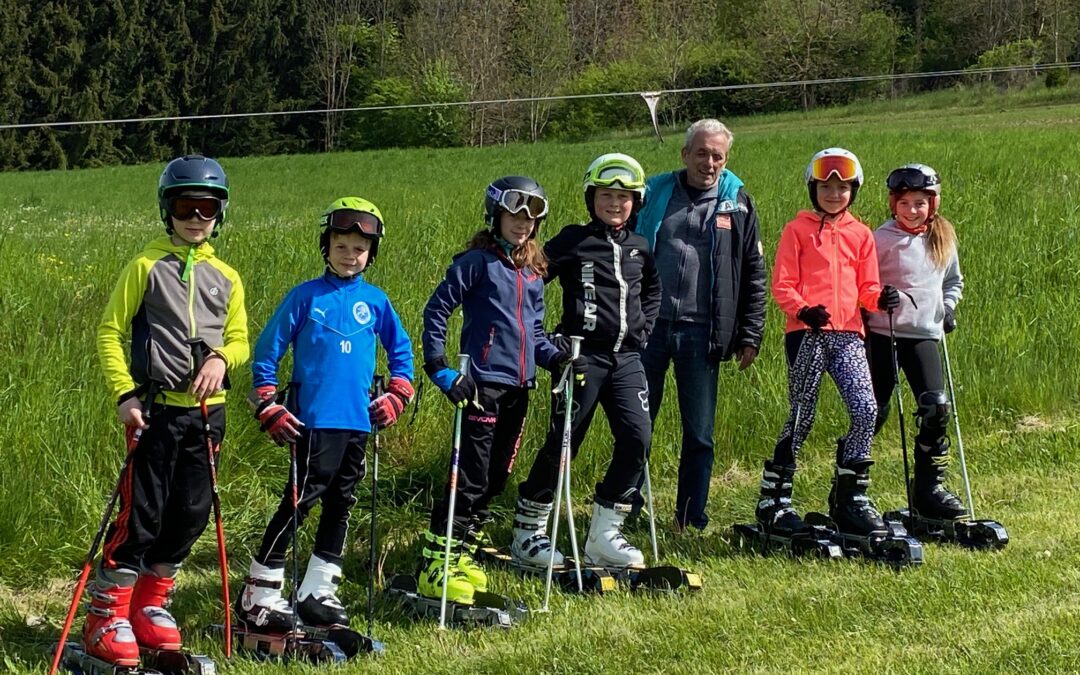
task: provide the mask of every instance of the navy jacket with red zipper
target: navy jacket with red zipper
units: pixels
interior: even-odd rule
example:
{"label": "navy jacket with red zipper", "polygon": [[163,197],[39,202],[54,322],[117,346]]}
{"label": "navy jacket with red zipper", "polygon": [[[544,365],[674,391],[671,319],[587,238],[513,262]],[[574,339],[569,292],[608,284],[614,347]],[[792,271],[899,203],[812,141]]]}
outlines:
{"label": "navy jacket with red zipper", "polygon": [[457,306],[462,306],[464,319],[458,351],[471,357],[470,375],[478,382],[523,387],[535,387],[536,365],[552,370],[557,367],[558,350],[548,339],[544,329],[543,279],[529,267],[518,269],[501,250],[494,248],[472,249],[455,256],[443,280],[435,289],[424,310],[423,349],[425,364],[443,358],[451,368],[458,368],[458,359],[445,355],[448,320]]}
{"label": "navy jacket with red zipper", "polygon": [[646,240],[626,227],[615,230],[595,220],[585,225],[568,225],[546,243],[544,250],[549,262],[547,282],[558,277],[562,290],[562,315],[558,330],[565,335],[583,336],[583,347],[590,352],[621,352],[636,351],[645,346],[660,310],[661,286],[653,255]]}

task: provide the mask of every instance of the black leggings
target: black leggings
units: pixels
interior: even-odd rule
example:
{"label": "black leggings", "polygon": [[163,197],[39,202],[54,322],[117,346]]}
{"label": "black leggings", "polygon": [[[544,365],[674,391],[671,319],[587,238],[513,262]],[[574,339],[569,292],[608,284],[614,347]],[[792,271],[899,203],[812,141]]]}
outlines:
{"label": "black leggings", "polygon": [[[916,403],[916,409],[911,413],[918,413],[918,398],[925,392],[944,391],[945,386],[941,359],[936,339],[896,338],[898,363],[912,390]],[[879,407],[875,433],[883,427],[888,416],[894,392],[894,376],[889,336],[870,332],[867,339],[867,355],[870,366],[874,392]],[[933,446],[943,441],[947,433],[946,423],[936,424],[926,421],[920,427],[915,440],[925,446]]]}

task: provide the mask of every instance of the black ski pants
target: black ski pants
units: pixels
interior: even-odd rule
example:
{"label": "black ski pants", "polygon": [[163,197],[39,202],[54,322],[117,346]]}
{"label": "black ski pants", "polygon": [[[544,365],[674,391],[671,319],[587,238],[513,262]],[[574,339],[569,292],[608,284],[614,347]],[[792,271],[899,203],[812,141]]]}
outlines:
{"label": "black ski pants", "polygon": [[[340,565],[343,557],[350,513],[356,502],[355,489],[366,473],[365,447],[369,433],[353,430],[325,429],[304,429],[296,444],[297,466],[298,526],[303,523],[313,506],[321,499],[322,510],[312,553],[328,562]],[[278,507],[270,520],[255,559],[262,565],[273,568],[284,568],[287,549],[292,536],[293,496],[291,470]]]}
{"label": "black ski pants", "polygon": [[[529,388],[479,384],[478,398],[482,411],[470,405],[462,412],[462,427],[454,521],[455,537],[460,537],[465,530],[475,523],[483,523],[489,516],[488,508],[491,500],[503,492],[514,464],[523,434],[528,404]],[[433,533],[445,535],[449,501],[449,480],[444,488],[442,498],[432,509],[429,523]]]}
{"label": "black ski pants", "polygon": [[[945,386],[942,363],[937,340],[926,338],[898,338],[896,340],[898,364],[911,388],[916,402],[916,414],[918,410],[917,403],[922,393],[930,391],[944,391]],[[878,415],[875,432],[880,431],[887,420],[895,389],[895,381],[889,336],[870,332],[867,339],[867,354],[870,366],[874,392],[878,407]],[[943,420],[940,424],[933,424],[931,418],[922,421],[915,439],[924,447],[937,447],[947,435],[947,421]]]}
{"label": "black ski pants", "polygon": [[[602,482],[597,485],[595,497],[604,502],[629,504],[637,493],[651,441],[651,421],[649,411],[649,391],[640,355],[636,352],[583,354],[589,364],[584,386],[575,388],[571,416],[571,456],[575,458],[599,404],[605,410],[614,439],[612,458]],[[519,496],[534,501],[550,504],[554,499],[561,453],[565,408],[564,396],[552,394],[551,419],[546,439],[536,458],[526,481],[519,485]]]}
{"label": "black ski pants", "polygon": [[[121,476],[119,497],[120,509],[106,536],[103,552],[103,566],[107,569],[122,567],[136,571],[160,563],[177,567],[186,558],[208,522],[212,501],[207,443],[200,409],[152,404],[149,411],[149,427],[143,432],[129,464]],[[211,442],[217,449],[225,434],[225,405],[208,406]]]}

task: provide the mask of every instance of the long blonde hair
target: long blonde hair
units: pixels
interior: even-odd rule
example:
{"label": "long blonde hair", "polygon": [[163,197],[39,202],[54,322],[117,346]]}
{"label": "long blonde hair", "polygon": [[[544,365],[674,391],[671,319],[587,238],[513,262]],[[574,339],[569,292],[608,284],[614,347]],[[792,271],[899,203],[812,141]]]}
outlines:
{"label": "long blonde hair", "polygon": [[[529,239],[520,246],[514,247],[510,254],[510,259],[518,269],[528,267],[542,277],[546,276],[548,262],[543,250],[535,239]],[[466,246],[467,250],[478,249],[486,249],[499,246],[491,229],[481,229],[475,233]]]}
{"label": "long blonde hair", "polygon": [[938,214],[934,214],[927,223],[927,241],[930,259],[938,269],[944,269],[956,250],[957,239],[954,227],[949,220]]}

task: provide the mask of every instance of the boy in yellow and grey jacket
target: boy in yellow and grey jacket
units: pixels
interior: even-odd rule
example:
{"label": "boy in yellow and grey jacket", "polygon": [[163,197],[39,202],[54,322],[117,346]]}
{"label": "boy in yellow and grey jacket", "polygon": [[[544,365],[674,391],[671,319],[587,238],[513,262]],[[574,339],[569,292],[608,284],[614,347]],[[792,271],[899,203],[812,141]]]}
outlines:
{"label": "boy in yellow and grey jacket", "polygon": [[[223,222],[229,195],[228,179],[218,162],[195,154],[170,161],[161,176],[158,191],[160,212],[168,235],[153,240],[121,273],[98,328],[97,345],[102,367],[133,453],[121,479],[119,514],[108,530],[83,635],[85,647],[90,654],[120,666],[136,666],[140,649],[180,650],[182,640],[172,616],[164,609],[178,568],[207,524],[212,503],[208,454],[200,403],[207,402],[212,443],[219,446],[225,430],[224,402],[228,371],[248,361],[249,348],[243,288],[238,273],[215,257],[209,242]],[[124,343],[130,338],[130,363],[125,358]]]}

